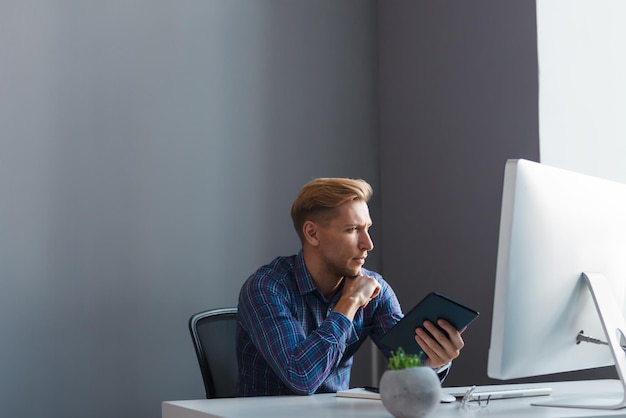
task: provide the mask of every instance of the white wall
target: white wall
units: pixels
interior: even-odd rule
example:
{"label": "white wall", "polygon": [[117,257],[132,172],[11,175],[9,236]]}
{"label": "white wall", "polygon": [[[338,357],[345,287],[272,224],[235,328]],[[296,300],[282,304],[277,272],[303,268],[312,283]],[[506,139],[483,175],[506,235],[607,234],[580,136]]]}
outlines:
{"label": "white wall", "polygon": [[367,178],[378,191],[377,132],[374,97],[374,19],[372,1],[151,0],[90,2],[66,0],[10,0],[0,3],[0,375],[0,408],[6,417],[159,417],[161,400],[203,397],[204,392],[187,327],[189,315],[205,308],[235,305],[239,286],[254,269],[279,254],[291,254],[299,248],[289,217],[290,204],[300,186],[313,177],[339,175]]}
{"label": "white wall", "polygon": [[540,100],[540,142],[541,162],[595,176],[626,182],[626,69],[626,2],[619,0],[538,0],[537,5],[537,18]]}

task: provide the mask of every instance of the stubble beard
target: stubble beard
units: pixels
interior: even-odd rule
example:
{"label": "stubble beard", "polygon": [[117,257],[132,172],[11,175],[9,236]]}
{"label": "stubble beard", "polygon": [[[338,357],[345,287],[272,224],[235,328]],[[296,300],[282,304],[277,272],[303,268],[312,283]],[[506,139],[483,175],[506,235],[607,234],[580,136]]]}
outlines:
{"label": "stubble beard", "polygon": [[336,269],[337,273],[340,277],[356,277],[360,275],[361,273],[361,266],[355,267],[357,268],[352,268],[349,266],[344,266],[344,267]]}

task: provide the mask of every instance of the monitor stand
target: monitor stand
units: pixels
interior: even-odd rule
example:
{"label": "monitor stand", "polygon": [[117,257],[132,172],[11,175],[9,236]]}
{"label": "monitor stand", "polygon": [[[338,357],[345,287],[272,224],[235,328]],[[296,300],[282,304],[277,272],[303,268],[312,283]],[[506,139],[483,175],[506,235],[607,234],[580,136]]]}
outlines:
{"label": "monitor stand", "polygon": [[593,397],[579,396],[575,398],[550,400],[550,401],[531,403],[536,406],[546,406],[614,410],[626,407],[626,385],[625,381],[626,369],[626,353],[622,347],[621,340],[625,337],[626,327],[626,322],[615,300],[610,284],[602,274],[583,272],[582,276],[590,290],[606,336],[615,364],[621,384],[622,393],[617,393],[603,397]]}

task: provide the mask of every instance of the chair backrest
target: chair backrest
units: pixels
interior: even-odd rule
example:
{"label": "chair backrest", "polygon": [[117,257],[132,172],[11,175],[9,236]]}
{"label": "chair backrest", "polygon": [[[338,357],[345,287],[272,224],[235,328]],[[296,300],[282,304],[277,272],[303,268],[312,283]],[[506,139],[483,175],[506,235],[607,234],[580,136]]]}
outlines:
{"label": "chair backrest", "polygon": [[238,368],[236,354],[235,337],[237,321],[237,308],[221,308],[204,311],[193,315],[189,321],[189,328],[201,371],[207,398],[236,397],[236,384],[238,373]]}

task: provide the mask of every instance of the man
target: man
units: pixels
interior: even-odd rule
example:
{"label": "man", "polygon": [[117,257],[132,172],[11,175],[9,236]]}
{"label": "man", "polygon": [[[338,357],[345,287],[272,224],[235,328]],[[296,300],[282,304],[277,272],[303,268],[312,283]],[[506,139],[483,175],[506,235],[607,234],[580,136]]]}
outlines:
{"label": "man", "polygon": [[[362,180],[339,178],[320,178],[307,183],[299,193],[291,208],[292,220],[303,247],[297,255],[277,258],[254,273],[242,286],[238,304],[237,352],[239,367],[238,396],[306,394],[334,392],[348,388],[353,355],[369,335],[388,357],[389,349],[379,344],[378,340],[403,317],[397,297],[382,276],[363,267],[369,251],[374,247],[368,231],[371,225],[368,203],[372,193],[371,185]],[[423,326],[433,337],[418,327],[415,338],[427,359],[425,364],[444,375],[451,361],[458,356],[464,344],[459,331],[444,320],[438,324],[448,333],[448,337],[428,321]]]}

